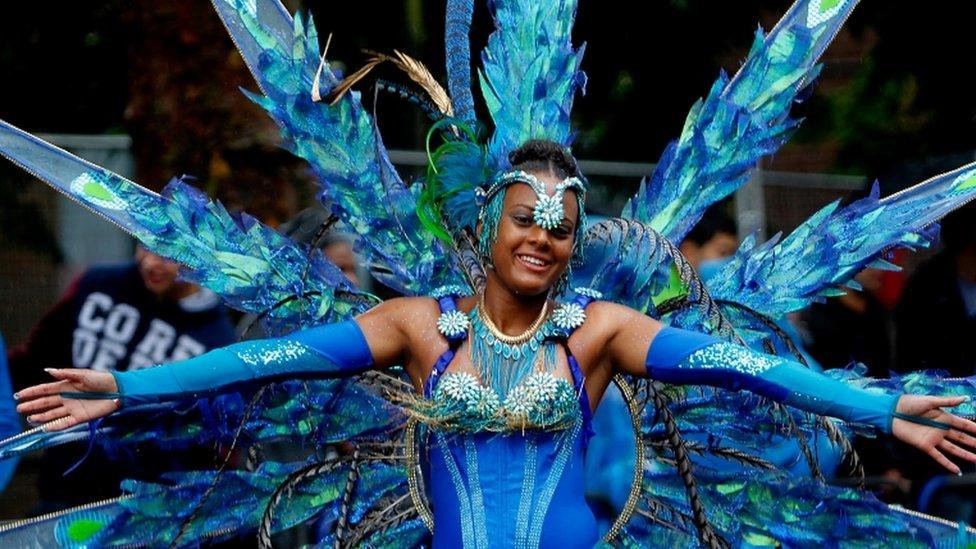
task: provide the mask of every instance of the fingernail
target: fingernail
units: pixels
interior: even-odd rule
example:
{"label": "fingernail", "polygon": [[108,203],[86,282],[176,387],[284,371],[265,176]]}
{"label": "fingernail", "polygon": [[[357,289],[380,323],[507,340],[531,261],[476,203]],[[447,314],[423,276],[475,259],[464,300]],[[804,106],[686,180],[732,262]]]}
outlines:
{"label": "fingernail", "polygon": [[14,400],[19,400],[20,398],[20,397],[19,393],[14,393],[12,396]]}
{"label": "fingernail", "polygon": [[957,471],[957,476],[962,477],[963,475],[963,474],[960,470],[958,473]]}

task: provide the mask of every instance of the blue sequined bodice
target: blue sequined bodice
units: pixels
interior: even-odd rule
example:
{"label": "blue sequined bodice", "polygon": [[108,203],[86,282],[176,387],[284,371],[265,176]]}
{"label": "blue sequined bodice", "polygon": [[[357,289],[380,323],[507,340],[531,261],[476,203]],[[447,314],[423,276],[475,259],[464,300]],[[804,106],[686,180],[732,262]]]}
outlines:
{"label": "blue sequined bodice", "polygon": [[[437,361],[424,385],[425,400],[415,403],[413,409],[428,427],[427,478],[435,524],[433,549],[461,547],[480,549],[554,547],[591,548],[597,541],[595,520],[583,497],[583,459],[589,426],[589,404],[584,387],[583,373],[565,342],[574,329],[584,322],[586,299],[556,308],[545,331],[521,348],[504,344],[480,332],[476,315],[458,312],[453,298],[439,298],[442,313],[437,326],[451,346]],[[465,340],[473,345],[471,356],[477,375],[464,371],[446,371]],[[563,347],[573,381],[554,375],[559,346]]]}

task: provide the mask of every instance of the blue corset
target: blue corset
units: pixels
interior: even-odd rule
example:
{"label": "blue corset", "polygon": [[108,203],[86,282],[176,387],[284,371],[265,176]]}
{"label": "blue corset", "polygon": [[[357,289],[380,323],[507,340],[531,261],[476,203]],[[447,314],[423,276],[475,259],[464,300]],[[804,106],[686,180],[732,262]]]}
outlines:
{"label": "blue corset", "polygon": [[592,548],[598,541],[595,519],[584,498],[584,465],[580,414],[576,413],[576,419],[569,429],[554,432],[530,431],[505,434],[491,433],[464,433],[436,431],[431,433],[428,448],[428,481],[435,526],[433,540],[433,548],[491,548],[532,547]]}
{"label": "blue corset", "polygon": [[430,429],[427,457],[427,476],[434,520],[434,547],[488,548],[493,547],[591,547],[597,542],[596,521],[584,499],[582,415],[573,385],[546,372],[537,372],[527,377],[502,400],[492,388],[481,385],[475,377],[466,373],[448,373],[440,380],[425,411]]}

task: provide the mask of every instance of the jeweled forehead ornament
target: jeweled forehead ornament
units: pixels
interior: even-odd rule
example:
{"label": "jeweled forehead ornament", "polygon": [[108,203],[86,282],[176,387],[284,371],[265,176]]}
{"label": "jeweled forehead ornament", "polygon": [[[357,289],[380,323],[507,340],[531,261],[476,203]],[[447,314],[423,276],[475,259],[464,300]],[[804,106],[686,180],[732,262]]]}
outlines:
{"label": "jeweled forehead ornament", "polygon": [[572,176],[564,179],[556,185],[553,194],[548,194],[545,184],[532,174],[521,170],[513,170],[501,173],[493,179],[487,190],[479,194],[481,210],[479,218],[484,215],[485,210],[483,206],[489,203],[498,192],[515,183],[523,183],[530,186],[537,196],[537,200],[533,212],[533,217],[536,224],[547,230],[552,230],[558,227],[565,217],[563,198],[566,191],[571,189],[576,191],[581,214],[585,188],[585,183],[580,177]]}

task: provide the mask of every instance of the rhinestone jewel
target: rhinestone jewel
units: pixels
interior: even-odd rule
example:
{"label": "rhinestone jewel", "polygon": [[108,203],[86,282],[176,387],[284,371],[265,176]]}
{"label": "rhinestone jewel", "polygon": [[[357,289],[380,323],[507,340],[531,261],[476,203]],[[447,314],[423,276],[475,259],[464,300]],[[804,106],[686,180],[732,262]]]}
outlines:
{"label": "rhinestone jewel", "polygon": [[467,333],[470,326],[470,322],[467,316],[459,310],[454,310],[441,313],[438,318],[437,323],[437,327],[440,333],[449,339],[457,338]]}
{"label": "rhinestone jewel", "polygon": [[554,325],[559,328],[565,330],[571,330],[576,328],[583,324],[586,318],[586,314],[582,307],[575,303],[569,303],[560,306],[552,313],[551,320]]}
{"label": "rhinestone jewel", "polygon": [[562,203],[562,193],[557,193],[556,196],[541,195],[537,197],[537,201],[533,211],[535,223],[544,229],[551,230],[559,226],[564,217],[564,209]]}
{"label": "rhinestone jewel", "polygon": [[578,287],[573,290],[577,294],[597,300],[604,298],[601,291],[586,287]]}
{"label": "rhinestone jewel", "polygon": [[459,285],[445,285],[437,288],[430,293],[430,296],[436,299],[451,296],[468,296],[472,294],[470,290]]}

